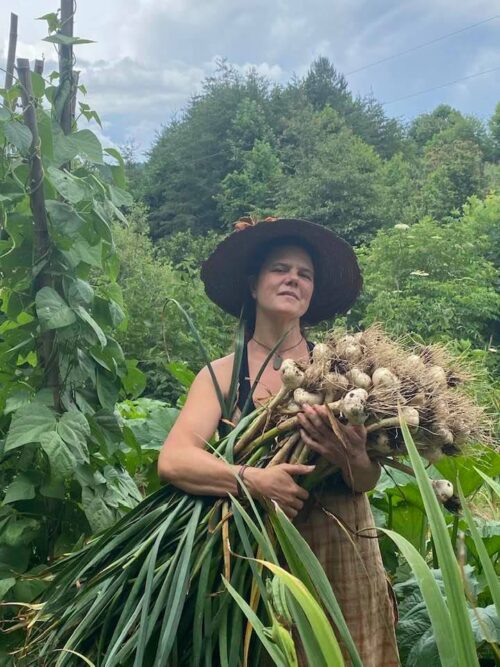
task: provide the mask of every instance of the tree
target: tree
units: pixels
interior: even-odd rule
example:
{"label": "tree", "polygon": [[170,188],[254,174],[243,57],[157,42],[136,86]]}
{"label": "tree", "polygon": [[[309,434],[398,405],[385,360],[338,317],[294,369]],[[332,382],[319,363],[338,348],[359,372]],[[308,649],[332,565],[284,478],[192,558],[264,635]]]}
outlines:
{"label": "tree", "polygon": [[208,78],[204,83],[202,93],[192,98],[181,118],[173,122],[162,131],[150,153],[145,169],[143,197],[150,210],[149,219],[152,236],[156,239],[181,229],[190,228],[202,232],[220,228],[215,197],[218,193],[221,181],[233,168],[233,146],[231,142],[235,119],[242,113],[241,103],[246,100],[262,103],[268,93],[268,83],[254,72],[242,76],[226,63],[221,62],[216,76]]}
{"label": "tree", "polygon": [[487,138],[484,126],[481,121],[471,116],[464,116],[457,110],[448,105],[441,104],[431,114],[421,114],[411,123],[408,133],[409,137],[414,140],[422,150],[433,140],[437,138],[444,142],[452,142],[456,140],[469,141],[478,145],[484,154],[488,153]]}
{"label": "tree", "polygon": [[492,156],[495,162],[500,161],[500,102],[496,105],[494,113],[489,121],[489,128],[492,140]]}
{"label": "tree", "polygon": [[420,195],[421,201],[421,211],[434,217],[440,219],[461,208],[468,198],[474,194],[482,195],[485,184],[483,173],[483,161],[481,151],[478,145],[468,140],[457,139],[450,142],[440,134],[427,144],[424,153],[424,176]]}
{"label": "tree", "polygon": [[368,240],[386,221],[384,209],[384,191],[382,179],[381,160],[373,149],[358,138],[344,125],[336,112],[327,107],[323,112],[314,115],[312,125],[305,131],[304,142],[297,150],[300,159],[294,167],[294,172],[284,180],[278,209],[281,214],[304,217],[329,227],[352,243],[357,244]]}
{"label": "tree", "polygon": [[269,143],[260,140],[256,140],[252,149],[242,155],[242,167],[240,171],[234,171],[228,174],[222,181],[220,194],[216,197],[221,215],[221,219],[229,225],[243,215],[255,215],[261,218],[273,214],[276,210],[280,187],[283,180],[283,174],[281,162]]}
{"label": "tree", "polygon": [[497,290],[498,272],[487,257],[500,205],[498,197],[493,197],[483,204],[473,199],[465,208],[463,215],[444,224],[427,217],[412,225],[396,225],[393,229],[379,231],[374,240],[359,252],[364,278],[364,294],[350,317],[364,326],[381,321],[387,329],[396,334],[416,333],[428,341],[437,340],[466,339],[479,346],[489,343],[500,308],[500,295]]}

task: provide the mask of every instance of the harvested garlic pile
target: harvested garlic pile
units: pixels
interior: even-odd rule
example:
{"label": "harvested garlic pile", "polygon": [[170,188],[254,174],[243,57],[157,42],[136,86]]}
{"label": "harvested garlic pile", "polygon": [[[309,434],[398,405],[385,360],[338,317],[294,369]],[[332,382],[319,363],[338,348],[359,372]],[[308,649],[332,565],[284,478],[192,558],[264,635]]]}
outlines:
{"label": "harvested garlic pile", "polygon": [[422,456],[433,462],[445,455],[457,455],[468,442],[486,442],[488,438],[488,423],[483,410],[470,399],[459,386],[468,379],[468,375],[447,352],[443,346],[417,346],[409,349],[401,343],[390,338],[376,325],[361,333],[342,335],[331,334],[324,343],[317,344],[313,350],[310,364],[302,366],[291,360],[285,360],[282,366],[283,389],[273,401],[271,420],[278,424],[301,410],[303,405],[327,404],[334,415],[346,422],[366,425],[368,434],[367,449],[373,459],[404,454],[405,449],[401,431],[398,408],[412,431],[415,442]]}

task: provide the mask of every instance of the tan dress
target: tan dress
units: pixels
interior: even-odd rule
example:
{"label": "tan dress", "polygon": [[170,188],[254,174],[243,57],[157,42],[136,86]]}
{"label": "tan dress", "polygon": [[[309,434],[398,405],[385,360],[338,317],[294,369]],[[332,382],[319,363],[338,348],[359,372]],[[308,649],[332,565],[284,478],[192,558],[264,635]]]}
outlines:
{"label": "tan dress", "polygon": [[[370,505],[366,494],[353,492],[335,476],[325,489],[313,495],[296,519],[294,523],[315,554],[325,570],[361,658],[364,667],[396,667],[400,664],[395,635],[396,609],[392,592],[388,583],[382,561]],[[341,643],[346,665],[352,665],[346,649]],[[299,658],[300,667],[308,666],[302,653]]]}

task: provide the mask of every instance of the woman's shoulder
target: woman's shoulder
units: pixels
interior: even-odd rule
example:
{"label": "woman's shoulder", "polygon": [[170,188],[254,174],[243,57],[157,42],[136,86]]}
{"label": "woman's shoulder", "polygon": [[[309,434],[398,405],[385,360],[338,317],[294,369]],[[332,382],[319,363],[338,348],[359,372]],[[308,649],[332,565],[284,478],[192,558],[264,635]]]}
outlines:
{"label": "woman's shoulder", "polygon": [[[224,393],[228,393],[230,387],[234,360],[234,352],[221,358],[215,360],[210,363],[218,383]],[[212,378],[207,364],[199,371],[199,376],[205,378]]]}

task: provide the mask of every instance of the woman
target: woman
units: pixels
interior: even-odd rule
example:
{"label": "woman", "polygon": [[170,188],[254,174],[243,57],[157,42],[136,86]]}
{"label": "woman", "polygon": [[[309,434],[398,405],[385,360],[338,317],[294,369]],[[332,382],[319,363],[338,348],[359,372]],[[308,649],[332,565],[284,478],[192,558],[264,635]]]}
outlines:
{"label": "woman", "polygon": [[[328,481],[325,488],[311,496],[295,482],[294,476],[309,474],[315,466],[283,464],[268,468],[229,466],[204,449],[204,445],[213,435],[221,418],[221,411],[208,369],[204,367],[193,382],[185,404],[160,453],[158,468],[160,476],[189,493],[222,496],[239,493],[235,475],[241,474],[251,495],[273,498],[295,524],[318,557],[330,580],[365,667],[391,667],[399,664],[394,633],[394,617],[366,492],[374,487],[380,474],[379,466],[367,457],[365,428],[339,425],[351,446],[346,450],[334,435],[323,406],[305,406],[299,417],[302,437],[308,447],[339,467],[341,473]],[[361,278],[355,255],[351,247],[331,231],[307,221],[269,218],[259,224],[245,218],[236,224],[236,231],[221,243],[203,266],[202,275],[207,295],[227,312],[239,317],[242,307],[246,318],[248,339],[241,366],[238,408],[242,409],[256,375],[276,342],[284,337],[271,365],[266,366],[252,397],[254,404],[259,404],[277,392],[281,385],[279,367],[282,356],[296,360],[307,361],[312,345],[303,336],[302,323],[313,324],[347,310],[359,294]],[[232,354],[213,362],[213,368],[222,391],[228,395],[234,359]]]}

